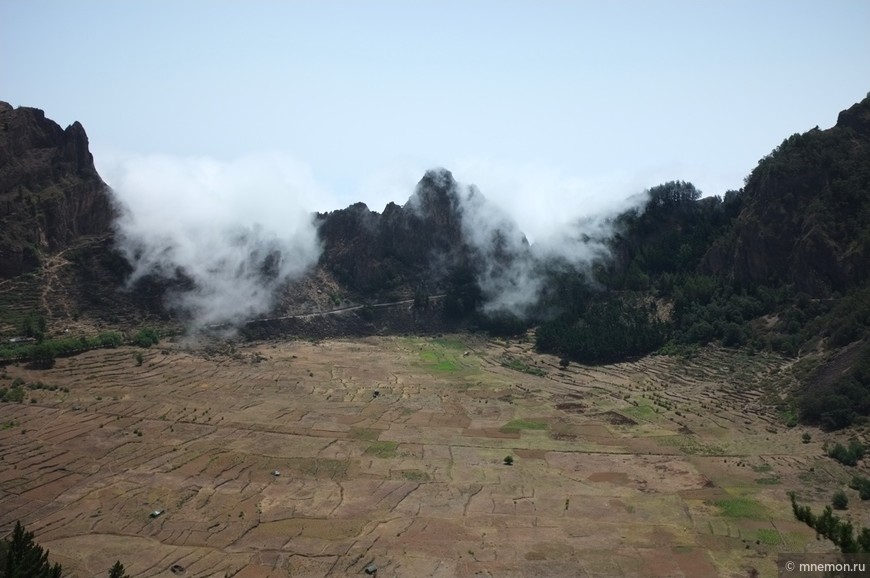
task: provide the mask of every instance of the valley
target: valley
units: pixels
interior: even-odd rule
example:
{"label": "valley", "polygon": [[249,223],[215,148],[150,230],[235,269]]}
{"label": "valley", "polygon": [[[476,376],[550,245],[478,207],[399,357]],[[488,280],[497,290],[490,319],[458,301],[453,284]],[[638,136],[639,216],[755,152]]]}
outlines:
{"label": "valley", "polygon": [[[264,341],[242,344],[165,342],[156,347],[103,349],[60,360],[48,371],[8,365],[0,383],[25,382],[24,402],[0,404],[0,520],[21,520],[65,570],[79,576],[101,576],[119,559],[133,576],[259,577],[364,575],[367,567],[381,576],[748,576],[775,576],[778,552],[831,551],[834,547],[792,516],[788,490],[818,511],[856,473],[825,456],[822,445],[836,436],[800,426],[789,428],[773,408],[793,361],[767,352],[754,355],[709,346],[690,359],[657,355],[607,366],[560,365],[557,357],[534,353],[532,336],[506,341],[463,333],[433,337],[382,336],[314,341]],[[865,526],[868,509],[855,496],[845,516]]]}

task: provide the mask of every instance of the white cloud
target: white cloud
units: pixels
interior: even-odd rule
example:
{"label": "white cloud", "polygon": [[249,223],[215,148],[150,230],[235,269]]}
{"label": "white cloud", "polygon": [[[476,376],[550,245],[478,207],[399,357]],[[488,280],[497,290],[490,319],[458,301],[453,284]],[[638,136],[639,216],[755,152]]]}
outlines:
{"label": "white cloud", "polygon": [[185,312],[196,326],[217,323],[236,323],[266,311],[272,306],[275,292],[287,281],[299,277],[317,261],[320,250],[310,206],[327,194],[319,188],[306,166],[290,156],[278,153],[260,153],[225,162],[207,158],[115,155],[104,159],[99,166],[123,210],[116,224],[118,245],[135,268],[131,281],[152,273],[172,278],[179,269],[194,282],[195,289],[173,295],[170,305]]}

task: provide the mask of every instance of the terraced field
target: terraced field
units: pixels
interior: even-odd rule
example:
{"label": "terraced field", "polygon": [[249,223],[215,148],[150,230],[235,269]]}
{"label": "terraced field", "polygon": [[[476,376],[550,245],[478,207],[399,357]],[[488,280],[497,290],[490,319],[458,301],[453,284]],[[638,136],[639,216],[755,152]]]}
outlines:
{"label": "terraced field", "polygon": [[[655,357],[605,367],[559,366],[555,358],[534,354],[528,343],[489,342],[463,334],[439,339],[383,337],[349,341],[271,342],[213,350],[176,343],[148,350],[126,348],[96,351],[61,360],[50,371],[8,366],[0,385],[19,377],[30,385],[23,403],[0,403],[0,532],[21,520],[66,568],[79,576],[103,576],[117,559],[135,576],[257,577],[361,575],[373,563],[379,576],[744,576],[775,576],[777,552],[827,551],[832,547],[793,519],[786,491],[797,490],[802,501],[818,509],[854,474],[824,456],[821,443],[832,438],[813,430],[811,443],[802,443],[803,428],[785,428],[771,408],[785,360],[710,349],[691,360]],[[847,515],[861,526],[868,511],[855,498]]]}

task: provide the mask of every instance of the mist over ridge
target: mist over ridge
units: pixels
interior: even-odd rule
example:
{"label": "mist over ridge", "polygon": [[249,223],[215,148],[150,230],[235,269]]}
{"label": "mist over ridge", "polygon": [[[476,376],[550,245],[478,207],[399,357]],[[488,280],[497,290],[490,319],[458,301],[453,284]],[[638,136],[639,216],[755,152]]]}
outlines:
{"label": "mist over ridge", "polygon": [[168,295],[167,305],[189,319],[194,328],[209,324],[224,323],[236,324],[267,311],[272,307],[276,291],[286,283],[304,274],[317,260],[320,251],[312,214],[304,209],[304,197],[316,193],[315,185],[303,168],[281,155],[248,156],[225,164],[209,159],[178,159],[166,157],[134,157],[110,168],[108,174],[119,212],[115,225],[117,246],[133,267],[128,286],[148,274],[170,279],[182,277],[191,282],[190,290],[177,290]]}
{"label": "mist over ridge", "polygon": [[[161,156],[113,157],[101,164],[120,212],[115,224],[117,247],[133,267],[128,286],[148,275],[184,281],[167,295],[167,306],[189,321],[192,328],[215,324],[236,325],[271,311],[281,290],[315,269],[322,255],[322,242],[314,207],[338,199],[320,186],[305,164],[286,154],[260,153],[229,161]],[[440,168],[426,171],[421,180],[409,191],[402,208],[413,211],[424,186],[451,197],[460,232],[438,251],[429,250],[415,258],[436,263],[449,261],[450,245],[466,245],[475,255],[475,277],[483,295],[483,312],[507,312],[522,317],[537,303],[543,282],[541,263],[548,261],[579,270],[587,268],[593,259],[607,256],[604,240],[611,234],[609,217],[644,199],[636,196],[611,197],[605,202],[578,184],[545,178],[534,195],[525,174],[497,192],[495,200],[473,184],[457,182],[450,171]],[[530,243],[516,217],[524,205],[534,205],[536,239]],[[575,198],[585,195],[591,202],[555,202],[554,194],[564,199],[566,186],[575,188]],[[550,198],[551,223],[542,222],[540,203]],[[595,214],[582,214],[584,206],[594,206]]]}

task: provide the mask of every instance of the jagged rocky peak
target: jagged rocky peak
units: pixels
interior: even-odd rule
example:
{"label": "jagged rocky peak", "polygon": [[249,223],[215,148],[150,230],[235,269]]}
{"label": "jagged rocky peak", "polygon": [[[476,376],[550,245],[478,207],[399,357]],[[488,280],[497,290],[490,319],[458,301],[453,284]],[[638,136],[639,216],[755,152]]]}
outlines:
{"label": "jagged rocky peak", "polygon": [[[81,174],[96,175],[92,154],[89,151],[88,137],[82,125],[77,121],[63,130],[56,122],[46,118],[43,110],[27,107],[14,108],[6,102],[0,102],[0,167],[10,163],[17,164],[27,161],[29,157],[40,154],[48,157],[52,168],[69,170]],[[0,193],[9,187],[10,182],[3,182],[0,186]]]}
{"label": "jagged rocky peak", "polygon": [[427,171],[417,185],[414,192],[403,207],[413,211],[422,218],[431,218],[445,224],[458,214],[461,200],[459,187],[451,172],[442,168]]}
{"label": "jagged rocky peak", "polygon": [[65,129],[46,117],[42,110],[28,107],[15,108],[3,101],[0,105],[0,277],[15,276],[38,266],[42,254],[59,250],[70,245],[83,236],[106,234],[111,230],[113,211],[106,185],[98,175],[89,148],[88,137],[82,125],[76,121]]}
{"label": "jagged rocky peak", "polygon": [[420,283],[432,283],[433,273],[432,261],[462,250],[463,242],[459,209],[459,188],[449,171],[438,169],[427,172],[416,187],[414,192],[404,205],[388,204],[382,214],[370,211],[364,203],[357,203],[346,208],[319,215],[318,226],[323,248],[321,264],[329,269],[346,286],[363,294],[374,291],[407,292]]}

